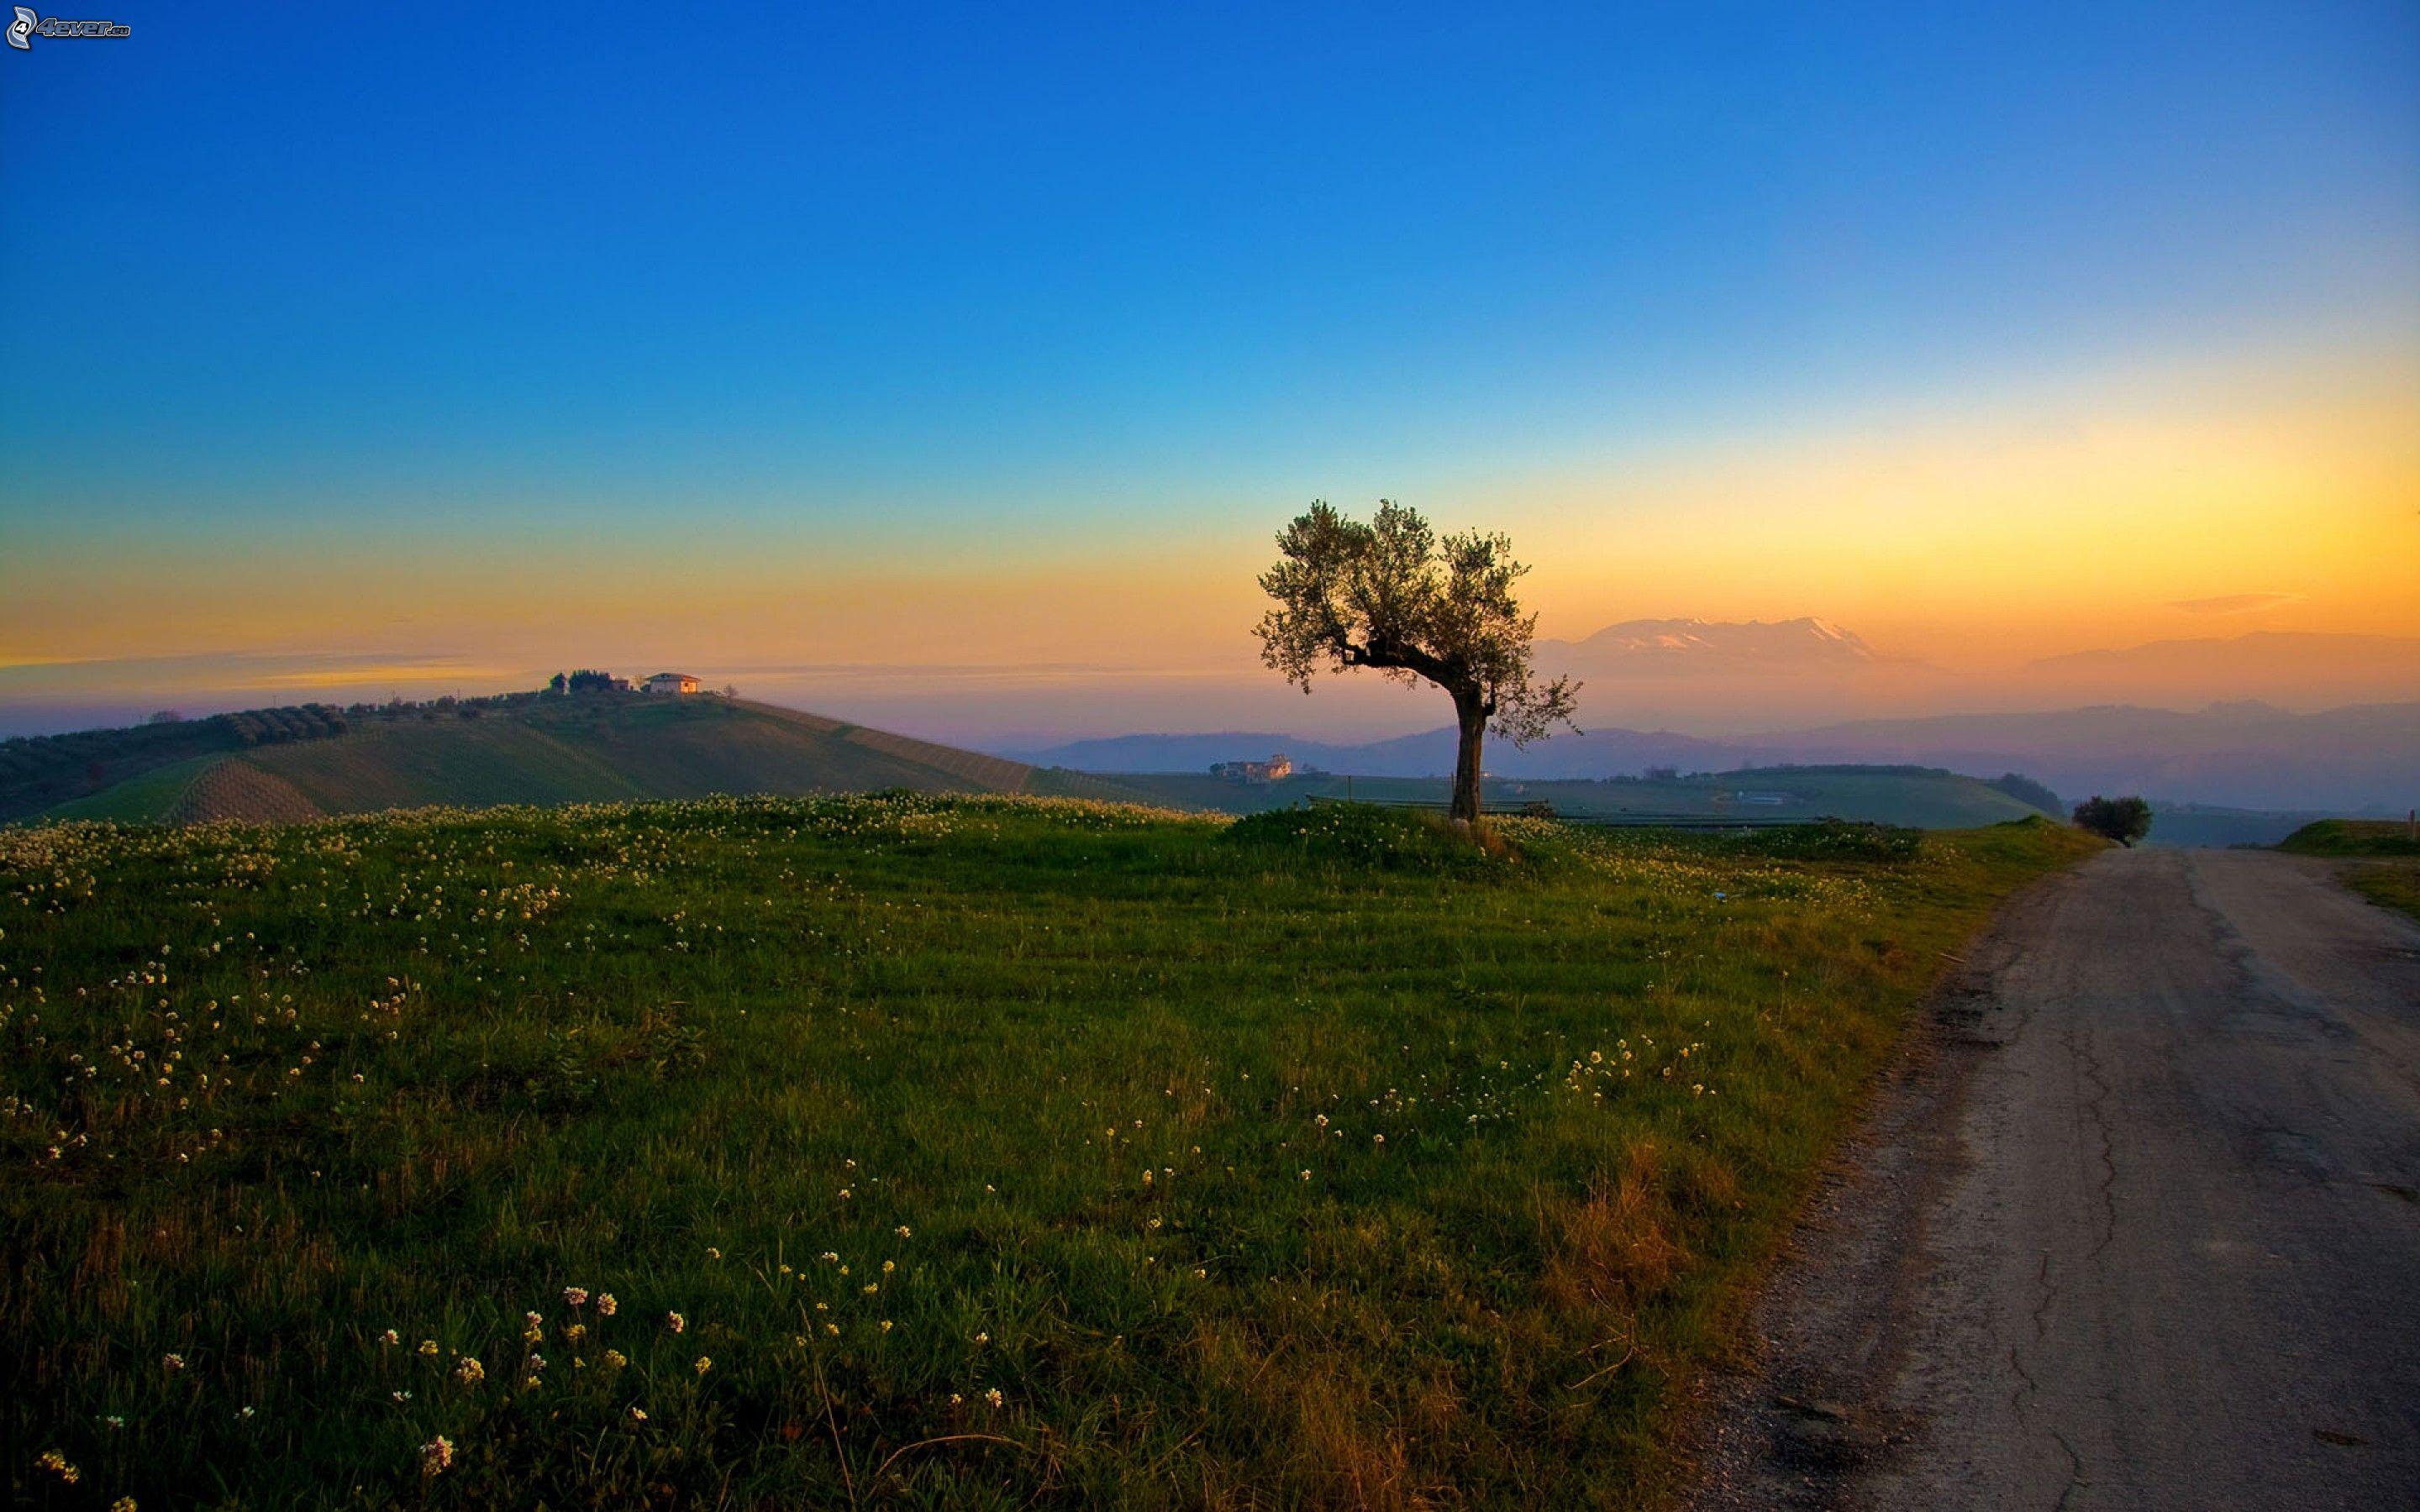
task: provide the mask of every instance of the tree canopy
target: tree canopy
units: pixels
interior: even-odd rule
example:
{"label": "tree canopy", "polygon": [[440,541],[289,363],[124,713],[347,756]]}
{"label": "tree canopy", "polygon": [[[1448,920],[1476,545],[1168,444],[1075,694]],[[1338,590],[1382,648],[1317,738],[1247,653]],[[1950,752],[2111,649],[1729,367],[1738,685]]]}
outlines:
{"label": "tree canopy", "polygon": [[1384,500],[1367,523],[1351,519],[1324,501],[1315,502],[1278,535],[1280,558],[1258,581],[1276,603],[1258,625],[1265,663],[1308,692],[1319,672],[1367,668],[1405,682],[1426,679],[1452,696],[1464,739],[1453,804],[1458,818],[1477,815],[1480,735],[1488,729],[1521,746],[1573,719],[1578,688],[1567,676],[1543,681],[1533,671],[1531,651],[1536,615],[1523,612],[1514,589],[1529,569],[1513,559],[1508,536],[1470,530],[1440,538],[1418,511]]}
{"label": "tree canopy", "polygon": [[2078,826],[2128,847],[2148,834],[2153,817],[2147,801],[2137,795],[2108,799],[2096,795],[2075,807],[2072,820]]}

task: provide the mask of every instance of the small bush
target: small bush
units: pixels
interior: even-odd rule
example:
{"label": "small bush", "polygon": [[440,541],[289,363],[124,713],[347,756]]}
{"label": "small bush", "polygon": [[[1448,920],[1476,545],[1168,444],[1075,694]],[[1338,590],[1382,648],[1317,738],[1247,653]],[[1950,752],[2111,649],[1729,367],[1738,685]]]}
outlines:
{"label": "small bush", "polygon": [[2077,806],[2073,812],[2073,823],[2087,831],[2128,847],[2147,834],[2151,825],[2151,812],[2147,802],[2138,795],[2106,799],[2097,795]]}

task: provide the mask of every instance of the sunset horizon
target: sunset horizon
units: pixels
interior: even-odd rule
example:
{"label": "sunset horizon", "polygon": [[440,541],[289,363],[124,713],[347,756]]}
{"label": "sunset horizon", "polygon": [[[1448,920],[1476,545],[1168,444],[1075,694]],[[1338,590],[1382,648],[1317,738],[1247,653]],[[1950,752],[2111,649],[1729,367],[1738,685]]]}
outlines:
{"label": "sunset horizon", "polygon": [[1388,5],[195,6],[132,0],[104,17],[15,8],[0,32],[0,1498],[45,1511],[974,1508],[2231,1512],[2420,1505],[2420,102],[2416,0],[1941,6]]}
{"label": "sunset horizon", "polygon": [[[1555,55],[1447,23],[1381,30],[1265,15],[1265,40],[1355,49],[1346,76],[1191,23],[935,28],[868,19],[766,27],[750,60],[670,38],[637,69],[608,35],[491,36],[460,50],[395,23],[320,21],[309,38],[242,37],[165,11],[134,39],[13,57],[0,115],[20,141],[71,128],[84,150],[20,159],[0,244],[16,269],[87,268],[106,297],[58,298],[54,277],[8,280],[0,356],[0,728],[41,733],[145,708],[506,691],[567,666],[690,667],[785,702],[993,743],[1160,727],[1218,684],[1214,714],[1333,733],[1418,723],[1356,694],[1289,705],[1257,672],[1254,574],[1277,526],[1314,497],[1362,509],[1384,497],[1512,536],[1544,637],[1642,619],[1832,620],[1881,652],[1977,677],[1965,707],[2041,657],[2250,632],[2420,638],[2420,131],[2408,109],[2409,17],[2236,12],[1857,26],[1798,18],[1746,38],[1709,21],[1557,18]],[[545,95],[475,145],[443,113],[512,79]],[[907,42],[924,64],[877,93],[849,65]],[[969,678],[987,670],[1027,694],[1024,716],[968,706]],[[2258,696],[2242,686],[2147,687],[2143,702]],[[794,109],[752,92],[780,69],[814,83]],[[1182,54],[1181,75],[1144,88],[1130,64]],[[1395,89],[1459,54],[1454,87]],[[721,92],[734,116],[709,124],[677,107]],[[393,87],[399,56],[424,59],[423,96]],[[1049,87],[993,61],[1049,57]],[[1723,54],[1727,80],[1672,70]],[[1047,167],[1081,139],[1083,172]],[[728,130],[754,149],[703,155]],[[1153,676],[1197,691],[1139,697]]]}

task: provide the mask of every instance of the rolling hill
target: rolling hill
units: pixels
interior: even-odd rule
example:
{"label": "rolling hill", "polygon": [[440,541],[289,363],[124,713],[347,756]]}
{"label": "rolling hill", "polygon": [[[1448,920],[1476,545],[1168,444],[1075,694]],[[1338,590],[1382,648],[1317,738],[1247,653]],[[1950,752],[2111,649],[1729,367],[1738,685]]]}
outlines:
{"label": "rolling hill", "polygon": [[[277,821],[435,805],[473,807],[753,794],[786,795],[902,788],[933,793],[992,793],[1124,798],[1137,795],[1112,782],[947,747],[793,710],[737,700],[587,694],[566,697],[523,696],[454,708],[415,707],[319,721],[304,734],[232,748],[213,748],[219,733],[195,729],[171,741],[138,730],[81,736],[97,755],[87,768],[108,779],[73,797],[57,798],[58,773],[0,785],[0,818],[44,817],[183,823],[229,818]],[[113,747],[101,734],[128,737]]]}

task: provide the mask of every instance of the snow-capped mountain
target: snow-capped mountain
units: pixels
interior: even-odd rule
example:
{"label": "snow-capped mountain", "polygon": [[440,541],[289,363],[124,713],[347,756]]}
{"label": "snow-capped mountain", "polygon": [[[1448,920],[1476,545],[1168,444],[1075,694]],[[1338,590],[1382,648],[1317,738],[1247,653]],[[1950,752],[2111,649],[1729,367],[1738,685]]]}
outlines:
{"label": "snow-capped mountain", "polygon": [[1856,633],[1813,616],[1776,621],[1720,622],[1694,618],[1630,621],[1609,625],[1580,640],[1540,640],[1536,648],[1540,664],[1582,674],[1617,675],[1631,672],[1761,671],[1811,667],[1846,668],[1866,666],[1882,659]]}

